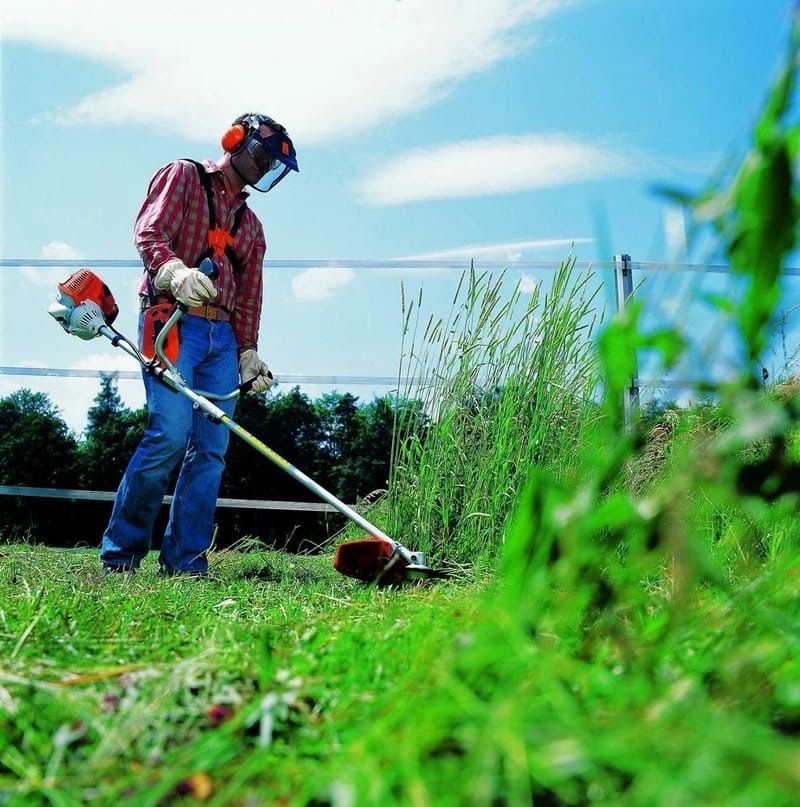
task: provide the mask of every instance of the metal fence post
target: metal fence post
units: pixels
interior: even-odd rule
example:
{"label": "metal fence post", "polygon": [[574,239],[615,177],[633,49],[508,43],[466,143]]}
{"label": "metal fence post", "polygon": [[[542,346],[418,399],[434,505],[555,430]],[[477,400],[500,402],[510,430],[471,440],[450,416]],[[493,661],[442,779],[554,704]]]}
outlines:
{"label": "metal fence post", "polygon": [[[614,258],[614,275],[616,294],[617,310],[618,314],[623,312],[628,301],[633,295],[633,288],[631,256],[627,254],[616,254]],[[638,368],[638,358],[635,353],[633,358],[634,374],[631,378],[629,387],[623,394],[623,409],[625,428],[630,427],[633,417],[638,413],[639,403]]]}

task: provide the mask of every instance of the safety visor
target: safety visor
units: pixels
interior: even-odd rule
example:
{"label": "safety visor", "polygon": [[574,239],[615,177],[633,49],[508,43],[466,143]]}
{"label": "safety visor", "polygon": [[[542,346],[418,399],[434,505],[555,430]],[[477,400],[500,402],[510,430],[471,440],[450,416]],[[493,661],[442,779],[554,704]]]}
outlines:
{"label": "safety visor", "polygon": [[293,144],[286,134],[282,132],[275,132],[265,137],[253,130],[245,141],[243,148],[249,155],[262,176],[256,183],[249,183],[258,191],[267,192],[277,185],[290,171],[299,171]]}

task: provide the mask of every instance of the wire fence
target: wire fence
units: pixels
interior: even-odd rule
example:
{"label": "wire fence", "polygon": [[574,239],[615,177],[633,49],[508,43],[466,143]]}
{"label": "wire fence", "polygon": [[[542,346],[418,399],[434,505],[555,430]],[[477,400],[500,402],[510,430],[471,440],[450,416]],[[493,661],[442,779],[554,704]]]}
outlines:
{"label": "wire fence", "polygon": [[[298,273],[312,271],[389,272],[393,277],[410,273],[495,272],[507,272],[516,277],[528,273],[555,272],[561,264],[557,261],[483,260],[452,259],[445,260],[269,260],[264,263],[265,272],[278,271]],[[651,276],[706,275],[727,276],[731,274],[730,267],[722,265],[665,263],[633,261],[629,255],[621,253],[609,261],[576,261],[575,268],[580,271],[593,271],[606,281],[613,276],[612,308],[621,311],[634,296],[641,297],[648,290],[641,280]],[[278,373],[277,380],[283,385],[317,385],[330,388],[369,387],[391,390],[408,389],[414,382],[414,378],[385,374],[294,373]],[[142,378],[140,370],[126,370],[111,366],[95,368],[17,364],[0,364],[0,377],[39,378],[53,377],[76,378],[101,378],[108,375],[128,381]],[[625,396],[626,417],[631,418],[645,390],[683,391],[699,388],[710,390],[727,378],[640,376],[638,365]],[[93,259],[0,259],[0,270],[74,269],[78,268],[140,270],[141,264],[139,260]],[[115,493],[108,491],[87,491],[0,485],[0,495],[112,501]],[[329,505],[313,502],[231,499],[218,499],[218,506],[235,508],[330,511]],[[784,269],[785,278],[800,277],[800,268]],[[14,330],[8,326],[11,318],[6,316],[6,334]],[[165,497],[164,503],[168,505],[172,497]]]}

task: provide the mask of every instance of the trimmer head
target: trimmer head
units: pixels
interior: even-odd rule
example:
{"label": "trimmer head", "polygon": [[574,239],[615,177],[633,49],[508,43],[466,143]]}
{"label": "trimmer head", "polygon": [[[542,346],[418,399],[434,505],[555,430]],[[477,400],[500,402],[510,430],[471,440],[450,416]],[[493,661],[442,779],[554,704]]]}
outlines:
{"label": "trimmer head", "polygon": [[395,585],[405,582],[417,580],[440,579],[448,576],[446,572],[428,567],[425,552],[411,552],[398,545],[394,545],[379,539],[367,537],[343,543],[337,547],[333,564],[335,569],[342,574],[369,583],[375,583],[380,586]]}

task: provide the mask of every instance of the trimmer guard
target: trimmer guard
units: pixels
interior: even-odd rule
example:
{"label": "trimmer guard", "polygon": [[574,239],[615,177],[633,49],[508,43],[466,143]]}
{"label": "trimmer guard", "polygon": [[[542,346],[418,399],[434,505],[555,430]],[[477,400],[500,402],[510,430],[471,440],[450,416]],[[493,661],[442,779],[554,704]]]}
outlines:
{"label": "trimmer guard", "polygon": [[382,540],[373,538],[363,538],[340,544],[336,549],[333,564],[335,569],[342,574],[369,583],[375,583],[380,586],[393,585],[415,580],[440,579],[448,576],[445,572],[428,567],[425,553],[406,551],[408,558],[395,546]]}

